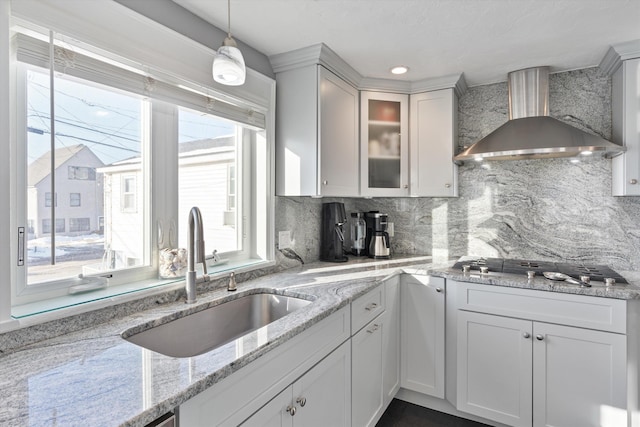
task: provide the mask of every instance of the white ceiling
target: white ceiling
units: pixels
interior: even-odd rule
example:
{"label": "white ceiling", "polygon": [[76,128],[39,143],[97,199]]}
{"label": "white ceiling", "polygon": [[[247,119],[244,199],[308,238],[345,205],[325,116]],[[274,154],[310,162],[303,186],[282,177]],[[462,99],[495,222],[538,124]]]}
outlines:
{"label": "white ceiling", "polygon": [[[611,44],[640,39],[640,0],[231,0],[232,35],[267,55],[280,53],[322,42],[326,44],[365,77],[417,80],[464,72],[469,86],[505,81],[507,72],[532,66],[549,65],[554,72],[597,66]],[[173,0],[222,30],[227,28],[227,2],[223,0]],[[401,64],[407,65],[411,71],[402,77],[394,77],[389,72],[390,67]]]}

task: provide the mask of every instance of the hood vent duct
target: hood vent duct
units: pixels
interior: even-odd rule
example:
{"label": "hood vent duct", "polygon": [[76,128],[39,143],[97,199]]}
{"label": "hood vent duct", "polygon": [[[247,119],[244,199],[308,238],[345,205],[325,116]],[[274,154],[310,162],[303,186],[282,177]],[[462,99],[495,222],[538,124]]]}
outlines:
{"label": "hood vent duct", "polygon": [[599,151],[604,157],[611,158],[625,151],[624,147],[583,131],[549,116],[549,67],[537,67],[512,72],[508,74],[509,120],[504,124],[453,158],[456,163],[466,160],[515,160],[566,157],[572,157],[580,155],[589,155]]}

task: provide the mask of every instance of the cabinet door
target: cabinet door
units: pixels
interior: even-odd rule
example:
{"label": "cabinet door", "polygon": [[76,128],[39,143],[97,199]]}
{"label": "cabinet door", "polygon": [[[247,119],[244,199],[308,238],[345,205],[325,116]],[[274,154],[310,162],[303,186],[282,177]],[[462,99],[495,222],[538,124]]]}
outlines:
{"label": "cabinet door", "polygon": [[534,377],[534,401],[533,423],[534,427],[552,426],[556,427],[589,426],[618,427],[627,426],[626,397],[626,335],[541,323],[534,323],[533,367]]}
{"label": "cabinet door", "polygon": [[613,89],[612,94],[612,133],[613,141],[626,147],[626,152],[612,159],[612,171],[613,175],[612,190],[614,196],[640,196],[640,58],[623,61],[622,67],[612,76]]}
{"label": "cabinet door", "polygon": [[457,142],[457,98],[452,88],[425,93],[410,96],[410,192],[412,196],[431,197],[458,197],[457,166],[452,162]]}
{"label": "cabinet door", "polygon": [[318,194],[324,196],[359,196],[359,162],[358,115],[359,98],[357,90],[323,67],[318,65],[318,88],[319,92],[318,119],[319,163]]}
{"label": "cabinet door", "polygon": [[408,186],[408,99],[408,95],[370,92],[361,92],[361,102],[360,106],[361,116],[361,196],[409,196]]}
{"label": "cabinet door", "polygon": [[351,347],[348,340],[319,363],[293,384],[293,403],[297,409],[294,419],[294,425],[303,427],[350,426],[351,418]]}
{"label": "cabinet door", "polygon": [[383,338],[385,326],[385,312],[369,323],[352,338],[352,426],[374,426],[383,411],[383,392],[382,388],[383,376]]}
{"label": "cabinet door", "polygon": [[445,279],[427,276],[416,276],[405,274],[402,278],[401,291],[401,353],[402,357],[401,370],[401,387],[440,398],[444,398],[445,386],[445,302],[444,294],[445,288]]}
{"label": "cabinet door", "polygon": [[384,411],[395,396],[400,386],[400,280],[398,275],[387,280],[385,284],[385,326],[383,329],[383,394]]}
{"label": "cabinet door", "polygon": [[290,386],[283,391],[244,422],[240,425],[243,427],[293,427],[293,422],[295,413],[292,407],[292,387]]}
{"label": "cabinet door", "polygon": [[463,311],[458,311],[457,406],[458,410],[516,427],[532,426],[532,322],[517,319]]}
{"label": "cabinet door", "polygon": [[275,128],[276,136],[275,152],[276,196],[312,196],[317,195],[318,164],[317,137],[318,129],[317,125],[318,113],[318,65],[312,65],[279,73],[276,77],[277,100],[276,107],[276,124]]}

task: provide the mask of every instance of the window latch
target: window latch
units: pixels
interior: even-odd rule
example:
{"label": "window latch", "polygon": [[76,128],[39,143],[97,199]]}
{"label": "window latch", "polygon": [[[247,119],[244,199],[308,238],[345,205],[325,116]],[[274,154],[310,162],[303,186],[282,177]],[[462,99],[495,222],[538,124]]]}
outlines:
{"label": "window latch", "polygon": [[17,265],[20,266],[24,266],[25,258],[25,227],[18,227],[18,250]]}

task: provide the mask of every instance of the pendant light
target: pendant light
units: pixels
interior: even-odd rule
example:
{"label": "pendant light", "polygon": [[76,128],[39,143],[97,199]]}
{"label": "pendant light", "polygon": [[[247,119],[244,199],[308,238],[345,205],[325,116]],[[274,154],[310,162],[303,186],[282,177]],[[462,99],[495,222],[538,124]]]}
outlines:
{"label": "pendant light", "polygon": [[222,45],[217,51],[214,58],[212,69],[213,77],[215,81],[224,85],[237,86],[244,84],[246,75],[245,63],[242,54],[238,48],[235,41],[231,35],[230,10],[230,0],[228,0],[228,33]]}

